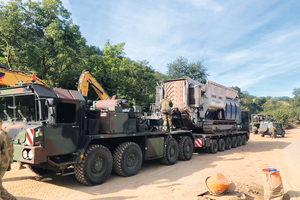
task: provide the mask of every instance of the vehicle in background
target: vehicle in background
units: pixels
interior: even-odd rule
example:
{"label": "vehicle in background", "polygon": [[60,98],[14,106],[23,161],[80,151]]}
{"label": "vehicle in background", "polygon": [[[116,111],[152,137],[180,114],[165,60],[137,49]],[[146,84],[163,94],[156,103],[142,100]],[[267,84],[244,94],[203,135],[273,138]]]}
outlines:
{"label": "vehicle in background", "polygon": [[[281,137],[285,137],[285,130],[283,128],[281,123],[277,122],[260,122],[260,127],[258,131],[261,135],[263,138],[266,135],[277,137],[277,135],[280,135]],[[274,128],[275,132],[274,134],[272,131],[272,125],[274,125],[275,129]]]}
{"label": "vehicle in background", "polygon": [[31,72],[26,72],[19,70],[12,69],[3,65],[0,64],[0,85],[12,86],[16,84],[32,83],[31,82],[31,80],[34,79],[37,84],[43,85],[48,87],[48,84],[46,83],[42,80],[38,78],[33,74],[29,73]]}
{"label": "vehicle in background", "polygon": [[272,115],[268,114],[251,114],[251,126],[252,124],[251,132],[255,133],[253,134],[258,134],[258,131],[260,127],[261,122],[273,122],[275,121]]}
{"label": "vehicle in background", "polygon": [[87,97],[89,88],[90,85],[94,90],[98,96],[100,100],[109,100],[117,98],[114,96],[111,98],[98,82],[92,75],[88,70],[83,70],[78,82],[78,91],[85,97]]}

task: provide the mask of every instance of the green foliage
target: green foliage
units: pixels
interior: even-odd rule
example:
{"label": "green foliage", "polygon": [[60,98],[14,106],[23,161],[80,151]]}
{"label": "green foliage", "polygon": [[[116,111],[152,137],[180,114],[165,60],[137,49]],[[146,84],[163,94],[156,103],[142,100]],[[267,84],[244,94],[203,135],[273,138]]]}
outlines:
{"label": "green foliage", "polygon": [[188,59],[181,56],[179,58],[172,62],[168,64],[167,63],[168,72],[167,70],[167,75],[172,78],[182,78],[186,76],[203,83],[205,83],[207,78],[209,75],[207,72],[207,70],[203,65],[201,61],[193,62],[188,63]]}
{"label": "green foliage", "polygon": [[[269,97],[257,97],[250,95],[247,91],[242,91],[239,87],[235,86],[230,88],[237,90],[240,98],[239,99],[242,109],[249,109],[251,114],[260,114],[264,113],[273,115],[274,119],[279,122],[281,122],[284,128],[289,128],[297,126],[300,124],[300,96],[294,98],[284,97],[275,98]],[[294,93],[295,97],[297,95]]]}
{"label": "green foliage", "polygon": [[294,88],[293,93],[294,97],[296,98],[300,96],[300,88]]}
{"label": "green foliage", "polygon": [[290,106],[282,106],[282,107],[275,109],[277,110],[272,111],[272,113],[274,117],[275,120],[281,123],[282,123],[283,127],[286,128],[291,128],[292,126],[292,124],[293,118],[290,117],[291,115],[292,110],[288,107]]}
{"label": "green foliage", "polygon": [[94,57],[93,59],[94,65],[93,74],[101,82],[99,82],[109,95],[117,95],[118,98],[123,98],[129,100],[130,105],[136,104],[142,106],[143,110],[147,110],[149,106],[149,103],[154,102],[155,98],[155,89],[156,79],[155,72],[152,68],[147,61],[134,61],[127,57],[125,57],[124,47],[125,43],[120,43],[116,45],[111,45],[109,41],[106,41],[104,48],[102,57]]}

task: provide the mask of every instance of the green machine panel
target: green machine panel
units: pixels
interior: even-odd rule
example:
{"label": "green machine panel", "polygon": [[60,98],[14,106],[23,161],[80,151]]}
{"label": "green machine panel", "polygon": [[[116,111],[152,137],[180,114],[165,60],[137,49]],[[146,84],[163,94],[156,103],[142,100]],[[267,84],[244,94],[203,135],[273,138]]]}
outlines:
{"label": "green machine panel", "polygon": [[160,157],[162,157],[164,152],[164,137],[159,137],[157,138],[148,138],[147,141],[147,158],[150,159]]}

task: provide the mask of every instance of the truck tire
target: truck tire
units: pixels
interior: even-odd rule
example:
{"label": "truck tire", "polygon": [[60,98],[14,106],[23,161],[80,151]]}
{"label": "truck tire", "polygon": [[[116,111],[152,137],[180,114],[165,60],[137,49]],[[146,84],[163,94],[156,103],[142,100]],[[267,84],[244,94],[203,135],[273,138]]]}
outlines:
{"label": "truck tire", "polygon": [[231,139],[230,138],[226,138],[225,144],[225,148],[226,150],[230,150],[231,148]]}
{"label": "truck tire", "polygon": [[224,139],[220,139],[218,142],[218,151],[222,151],[220,152],[225,151],[225,143]]}
{"label": "truck tire", "polygon": [[75,176],[78,181],[82,184],[92,186],[90,185],[95,185],[103,183],[110,175],[112,170],[113,160],[111,153],[107,148],[101,145],[90,145],[86,151],[82,159],[82,163],[75,164],[74,168],[75,172]]}
{"label": "truck tire", "polygon": [[285,137],[285,131],[283,131],[282,136],[283,137]]}
{"label": "truck tire", "polygon": [[187,136],[182,137],[179,141],[179,159],[182,160],[187,161],[185,160],[190,160],[192,157],[194,150],[194,146],[193,142],[191,138]]}
{"label": "truck tire", "polygon": [[51,172],[52,172],[52,170],[40,168],[40,167],[33,166],[29,166],[29,167],[31,170],[32,171],[37,174],[42,176],[43,175],[47,174]]}
{"label": "truck tire", "polygon": [[173,138],[169,138],[165,143],[164,150],[164,155],[160,160],[161,163],[167,165],[172,165],[176,163],[178,159],[179,153],[178,149],[178,145],[177,141]]}
{"label": "truck tire", "polygon": [[245,135],[242,135],[242,145],[246,145],[247,141],[247,139]]}
{"label": "truck tire", "polygon": [[232,137],[231,142],[231,146],[232,148],[236,148],[237,146],[237,138],[236,137]]}
{"label": "truck tire", "polygon": [[130,142],[124,142],[118,146],[114,152],[113,159],[113,168],[115,173],[121,176],[127,177],[130,176],[137,174],[141,167],[143,159],[142,152],[140,148],[136,143]]}
{"label": "truck tire", "polygon": [[212,140],[211,144],[210,145],[210,153],[215,154],[217,153],[218,149],[218,145],[217,140]]}
{"label": "truck tire", "polygon": [[241,146],[242,144],[242,140],[241,136],[238,136],[237,139],[237,146]]}

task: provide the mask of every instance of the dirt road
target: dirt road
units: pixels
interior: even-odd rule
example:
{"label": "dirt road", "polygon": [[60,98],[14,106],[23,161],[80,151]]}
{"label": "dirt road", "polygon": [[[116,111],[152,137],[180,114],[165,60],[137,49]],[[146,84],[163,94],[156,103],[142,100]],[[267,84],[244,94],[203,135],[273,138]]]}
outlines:
{"label": "dirt road", "polygon": [[[206,177],[220,172],[237,184],[237,188],[248,195],[235,199],[262,199],[262,176],[261,169],[270,167],[278,169],[283,177],[285,192],[289,191],[297,194],[300,190],[292,186],[297,185],[299,172],[294,164],[292,157],[286,156],[294,152],[288,148],[300,135],[300,129],[287,130],[286,137],[273,139],[267,136],[263,138],[259,135],[251,135],[247,145],[215,154],[201,153],[195,153],[190,161],[178,161],[174,166],[166,166],[162,165],[157,161],[153,161],[144,163],[139,173],[132,177],[120,177],[114,174],[102,185],[89,187],[84,186],[77,182],[74,175],[63,177],[51,174],[46,177],[39,177],[28,169],[18,170],[16,162],[12,166],[12,170],[6,173],[3,179],[3,184],[5,188],[19,199],[106,199],[110,200],[121,199],[204,199],[201,197],[197,196],[204,185],[204,181]],[[288,195],[285,195],[285,199],[288,199]],[[229,199],[226,195],[223,199]]]}

